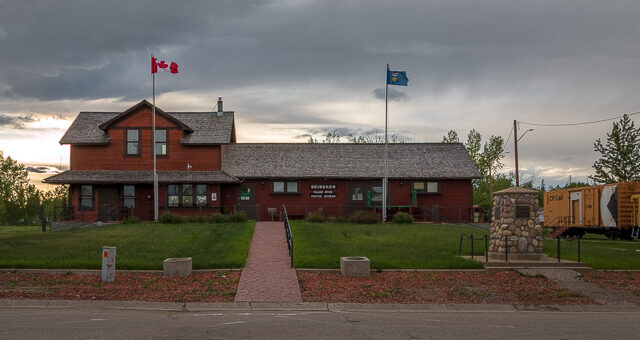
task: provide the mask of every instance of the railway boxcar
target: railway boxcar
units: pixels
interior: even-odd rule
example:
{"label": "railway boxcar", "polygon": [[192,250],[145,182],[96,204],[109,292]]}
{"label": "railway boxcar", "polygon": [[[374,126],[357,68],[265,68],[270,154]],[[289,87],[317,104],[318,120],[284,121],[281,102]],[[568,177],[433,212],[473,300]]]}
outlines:
{"label": "railway boxcar", "polygon": [[625,182],[612,184],[556,190],[544,193],[545,215],[545,226],[554,228],[553,237],[560,235],[582,235],[586,232],[604,234],[611,238],[637,238],[640,231],[640,182]]}

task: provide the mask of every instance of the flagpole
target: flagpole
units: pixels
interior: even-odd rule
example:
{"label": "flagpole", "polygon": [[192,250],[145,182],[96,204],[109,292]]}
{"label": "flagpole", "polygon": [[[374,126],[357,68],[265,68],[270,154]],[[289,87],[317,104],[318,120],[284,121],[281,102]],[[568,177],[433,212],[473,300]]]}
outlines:
{"label": "flagpole", "polygon": [[387,158],[388,152],[388,79],[388,75],[390,68],[389,64],[387,63],[385,78],[385,134],[384,160],[384,168],[383,191],[382,214],[382,218],[383,224],[387,219],[387,196],[388,174],[388,162]]}
{"label": "flagpole", "polygon": [[[156,163],[156,148],[155,144],[156,116],[155,93],[155,73],[152,72],[152,96],[153,100],[152,111],[152,139],[153,161],[153,173],[154,207],[154,221],[158,223],[158,179]],[[152,57],[153,60],[153,54]]]}

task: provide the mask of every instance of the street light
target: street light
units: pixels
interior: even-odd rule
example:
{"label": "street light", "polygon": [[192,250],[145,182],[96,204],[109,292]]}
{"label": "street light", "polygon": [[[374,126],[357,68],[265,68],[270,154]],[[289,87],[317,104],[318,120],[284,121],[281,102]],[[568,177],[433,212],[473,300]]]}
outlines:
{"label": "street light", "polygon": [[519,177],[518,156],[518,151],[517,144],[520,139],[529,131],[533,131],[535,129],[530,129],[526,130],[518,139],[517,132],[517,122],[518,121],[514,120],[514,145],[515,167],[515,173],[516,187],[519,187]]}

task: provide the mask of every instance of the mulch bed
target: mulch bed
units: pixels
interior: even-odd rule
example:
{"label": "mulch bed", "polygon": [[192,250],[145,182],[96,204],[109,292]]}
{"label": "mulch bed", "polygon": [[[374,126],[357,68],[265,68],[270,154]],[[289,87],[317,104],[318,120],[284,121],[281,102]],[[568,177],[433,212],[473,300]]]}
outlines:
{"label": "mulch bed", "polygon": [[373,273],[368,277],[345,277],[338,273],[298,272],[298,276],[301,283],[303,301],[375,303],[432,304],[505,304],[546,305],[591,304],[595,303],[592,299],[583,296],[578,292],[569,291],[542,277],[528,277],[512,271],[508,272],[391,272]]}
{"label": "mulch bed", "polygon": [[632,272],[624,271],[594,271],[585,274],[584,279],[588,282],[594,284],[599,287],[608,290],[628,293],[636,305],[640,305],[640,272],[636,271]]}
{"label": "mulch bed", "polygon": [[109,283],[102,282],[100,275],[82,274],[6,273],[0,273],[0,299],[37,299],[60,300],[100,300],[119,301],[124,300],[137,301],[178,302],[233,302],[241,272],[221,271],[219,272],[194,272],[190,277],[168,278],[163,277],[161,273],[117,273],[115,282]]}
{"label": "mulch bed", "polygon": [[[430,304],[478,304],[573,305],[596,304],[592,299],[561,287],[543,277],[528,277],[512,271],[487,273],[479,271],[449,272],[376,272],[367,277],[345,277],[338,273],[299,271],[298,276],[304,302],[385,303]],[[233,302],[241,272],[237,271],[219,271],[215,272],[195,272],[187,278],[164,278],[161,273],[117,273],[115,283],[103,283],[99,274],[57,274],[6,272],[0,273],[0,299],[85,300],[182,302]],[[586,281],[613,292],[626,291],[632,295],[636,304],[640,305],[640,272],[593,271],[584,275]]]}

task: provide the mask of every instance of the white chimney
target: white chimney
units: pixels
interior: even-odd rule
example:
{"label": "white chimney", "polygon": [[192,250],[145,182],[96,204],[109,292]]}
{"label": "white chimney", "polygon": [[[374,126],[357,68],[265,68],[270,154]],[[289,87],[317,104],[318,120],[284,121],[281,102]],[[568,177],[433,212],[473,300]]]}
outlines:
{"label": "white chimney", "polygon": [[222,97],[218,97],[217,110],[218,108],[217,115],[218,116],[223,116],[223,104]]}

